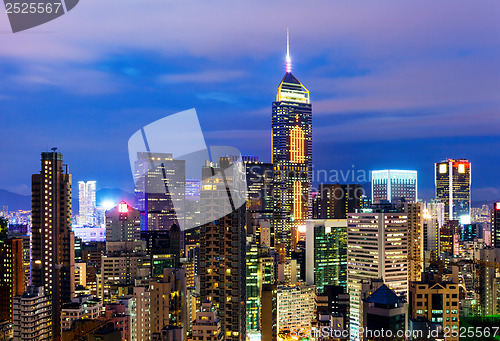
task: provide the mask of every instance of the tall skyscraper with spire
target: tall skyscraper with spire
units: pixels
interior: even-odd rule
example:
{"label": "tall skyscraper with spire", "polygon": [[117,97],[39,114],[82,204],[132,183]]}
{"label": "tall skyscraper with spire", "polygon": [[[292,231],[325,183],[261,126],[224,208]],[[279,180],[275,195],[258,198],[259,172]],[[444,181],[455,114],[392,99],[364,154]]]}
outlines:
{"label": "tall skyscraper with spire", "polygon": [[292,74],[292,67],[289,48],[289,37],[287,29],[287,41],[286,72],[278,88],[276,100],[272,105],[272,159],[274,170],[274,200],[273,225],[276,244],[285,244],[288,255],[294,248],[296,240],[296,233],[298,226],[305,224],[305,220],[310,217],[310,209],[312,177],[312,107],[310,102],[309,91]]}

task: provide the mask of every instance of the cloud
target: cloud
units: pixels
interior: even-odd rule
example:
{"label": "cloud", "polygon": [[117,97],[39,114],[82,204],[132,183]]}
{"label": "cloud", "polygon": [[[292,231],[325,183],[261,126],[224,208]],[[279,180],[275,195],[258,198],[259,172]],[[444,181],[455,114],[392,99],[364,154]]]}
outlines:
{"label": "cloud", "polygon": [[197,95],[197,97],[203,100],[211,100],[230,104],[234,104],[238,101],[237,97],[231,94],[219,92],[211,92],[207,93],[201,93]]}
{"label": "cloud", "polygon": [[12,86],[25,90],[29,88],[35,89],[40,88],[53,87],[58,88],[67,93],[82,95],[109,94],[114,93],[123,88],[123,84],[118,80],[117,76],[109,73],[79,66],[75,67],[71,66],[43,65],[28,65],[18,73],[6,78],[11,81]]}
{"label": "cloud", "polygon": [[217,70],[209,71],[202,71],[194,73],[174,74],[168,74],[160,76],[159,79],[162,82],[175,84],[180,83],[216,83],[233,81],[239,78],[242,78],[245,74],[244,72],[235,70],[223,70],[215,71]]}

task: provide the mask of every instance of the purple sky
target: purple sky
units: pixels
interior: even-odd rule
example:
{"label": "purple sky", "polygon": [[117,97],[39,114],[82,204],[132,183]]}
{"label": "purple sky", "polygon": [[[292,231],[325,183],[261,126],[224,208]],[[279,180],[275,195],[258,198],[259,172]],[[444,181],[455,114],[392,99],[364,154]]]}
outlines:
{"label": "purple sky", "polygon": [[76,8],[59,19],[23,33],[12,34],[4,11],[0,12],[0,146],[4,160],[0,172],[0,188],[25,194],[29,193],[30,175],[38,171],[39,152],[55,145],[61,149],[74,174],[74,180],[98,180],[98,186],[131,189],[132,184],[126,147],[128,137],[141,127],[166,115],[196,107],[209,144],[235,145],[245,154],[256,154],[269,161],[271,103],[284,72],[285,30],[290,27],[293,72],[311,91],[314,119],[314,162],[317,169],[352,169],[406,168],[419,170],[420,191],[425,198],[431,197],[433,190],[433,163],[447,157],[468,158],[473,162],[473,200],[500,200],[500,138],[500,3],[496,1],[384,1],[362,2],[332,1],[203,1],[166,1],[82,0]]}

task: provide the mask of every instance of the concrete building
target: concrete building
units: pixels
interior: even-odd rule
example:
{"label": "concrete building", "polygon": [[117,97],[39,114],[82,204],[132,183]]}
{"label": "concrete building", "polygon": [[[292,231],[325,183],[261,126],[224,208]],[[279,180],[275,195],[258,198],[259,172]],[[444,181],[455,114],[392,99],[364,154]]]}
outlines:
{"label": "concrete building", "polygon": [[52,335],[57,341],[61,336],[60,324],[62,303],[70,302],[74,295],[75,285],[75,270],[74,235],[71,229],[72,201],[72,178],[68,171],[68,166],[63,164],[63,154],[54,151],[52,152],[42,152],[41,157],[41,173],[32,175],[32,285],[39,287],[44,286],[44,292],[52,298]]}
{"label": "concrete building", "polygon": [[457,220],[466,223],[470,222],[471,212],[471,191],[471,163],[465,159],[447,159],[435,164],[435,180],[436,198],[440,199],[445,204],[445,220]]}
{"label": "concrete building", "polygon": [[422,271],[424,271],[424,215],[425,205],[419,201],[414,203],[405,203],[405,210],[408,216],[408,281],[416,281],[420,280]]}
{"label": "concrete building", "polygon": [[45,294],[45,287],[36,287],[30,286],[25,294],[14,297],[14,339],[22,341],[36,341],[53,340],[52,315],[52,297]]}
{"label": "concrete building", "polygon": [[193,323],[192,328],[192,339],[195,341],[220,341],[224,340],[220,318],[218,318],[216,308],[209,302],[204,302],[201,304],[201,308],[199,312],[196,312],[196,319]]}
{"label": "concrete building", "polygon": [[393,170],[390,169],[386,170],[382,170],[372,171],[372,203],[375,204],[383,202],[387,202],[394,203],[403,199],[408,202],[416,202],[418,198],[417,175],[417,171],[409,170]]}
{"label": "concrete building", "polygon": [[6,239],[6,233],[4,234],[0,230],[0,321],[7,320],[12,323],[14,310],[14,297],[20,295],[24,292],[23,252],[23,239]]}
{"label": "concrete building", "polygon": [[156,333],[161,334],[163,328],[166,326],[183,328],[182,340],[186,339],[187,327],[187,305],[186,296],[187,292],[186,283],[186,273],[184,268],[165,268],[164,273],[162,278],[157,278],[151,279],[149,287],[150,301],[150,326],[151,334]]}
{"label": "concrete building", "polygon": [[408,229],[407,214],[402,212],[390,212],[380,213],[375,212],[371,213],[349,214],[347,232],[347,288],[350,295],[350,320],[351,340],[357,340],[358,331],[362,324],[362,282],[374,279],[382,279],[384,283],[398,295],[407,297],[408,285]]}
{"label": "concrete building", "polygon": [[306,260],[305,264],[306,272],[306,280],[307,284],[316,286],[319,293],[323,292],[324,287],[329,285],[342,286],[346,289],[347,281],[347,219],[319,219],[315,220],[306,220]]}
{"label": "concrete building", "polygon": [[67,303],[62,306],[61,315],[61,327],[63,331],[71,329],[74,321],[84,319],[97,319],[101,315],[103,311],[103,307],[102,303],[99,299],[95,299],[92,295],[81,295],[73,298],[71,303]]}
{"label": "concrete building", "polygon": [[117,206],[106,212],[106,242],[131,242],[139,240],[141,236],[140,225],[140,212],[127,204],[124,200],[117,205]]}
{"label": "concrete building", "polygon": [[407,309],[407,304],[404,299],[396,294],[384,284],[367,297],[363,299],[363,337],[369,339],[374,337],[373,332],[384,330],[386,331],[390,330],[394,335],[401,330],[406,331],[408,322]]}
{"label": "concrete building", "polygon": [[263,287],[262,302],[262,340],[276,340],[278,336],[284,337],[291,336],[299,331],[305,334],[311,333],[312,329],[312,321],[315,316],[316,304],[316,300],[315,287],[307,285],[288,285],[284,286],[266,285]]}
{"label": "concrete building", "polygon": [[[452,282],[444,282],[440,280],[439,276],[428,273],[424,273],[421,281],[410,283],[409,308],[409,312],[410,316],[413,321],[428,321],[432,325],[440,326],[442,335],[442,331],[457,329],[459,328],[459,285]],[[459,337],[453,337],[450,332],[447,340],[454,341],[458,341]],[[428,332],[424,329],[424,333]]]}

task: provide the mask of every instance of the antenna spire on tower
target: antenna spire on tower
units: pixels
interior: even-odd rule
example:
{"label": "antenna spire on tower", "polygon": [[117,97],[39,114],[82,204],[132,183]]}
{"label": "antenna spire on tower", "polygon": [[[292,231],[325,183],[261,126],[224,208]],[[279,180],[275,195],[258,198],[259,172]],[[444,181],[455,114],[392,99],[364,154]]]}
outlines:
{"label": "antenna spire on tower", "polygon": [[287,73],[291,73],[292,68],[290,55],[289,46],[289,30],[287,27],[287,47],[286,64],[286,71]]}

